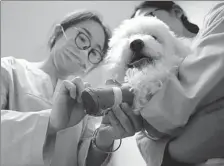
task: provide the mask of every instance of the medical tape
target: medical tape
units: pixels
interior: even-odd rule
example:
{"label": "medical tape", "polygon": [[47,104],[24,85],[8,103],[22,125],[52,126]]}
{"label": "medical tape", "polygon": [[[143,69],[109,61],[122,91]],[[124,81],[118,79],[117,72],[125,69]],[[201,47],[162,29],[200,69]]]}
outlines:
{"label": "medical tape", "polygon": [[122,103],[122,92],[120,88],[118,87],[112,87],[114,95],[114,102],[113,107],[115,107]]}

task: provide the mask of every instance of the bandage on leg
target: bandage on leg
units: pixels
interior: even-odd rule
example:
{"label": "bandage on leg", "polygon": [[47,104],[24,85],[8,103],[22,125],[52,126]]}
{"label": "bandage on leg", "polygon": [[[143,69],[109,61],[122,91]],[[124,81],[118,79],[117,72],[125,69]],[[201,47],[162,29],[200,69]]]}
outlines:
{"label": "bandage on leg", "polygon": [[102,116],[105,109],[111,108],[122,103],[123,102],[127,103],[130,105],[132,105],[134,97],[134,95],[131,91],[129,86],[124,85],[124,86],[119,87],[101,88],[86,88],[82,93],[81,97],[87,114],[94,116]]}

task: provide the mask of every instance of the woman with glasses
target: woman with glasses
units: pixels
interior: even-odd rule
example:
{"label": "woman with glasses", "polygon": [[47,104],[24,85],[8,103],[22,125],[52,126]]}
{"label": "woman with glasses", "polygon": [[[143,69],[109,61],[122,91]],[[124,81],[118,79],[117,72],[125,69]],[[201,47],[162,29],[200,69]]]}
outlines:
{"label": "woman with glasses", "polygon": [[[33,165],[37,166],[50,165],[68,166],[81,165],[87,165],[96,166],[106,162],[109,155],[113,150],[112,148],[114,139],[118,139],[135,133],[130,126],[129,120],[120,108],[115,110],[116,116],[122,117],[121,122],[115,121],[115,114],[109,113],[104,118],[100,129],[95,136],[93,142],[92,135],[96,125],[94,119],[85,114],[80,97],[80,92],[88,85],[83,83],[80,78],[76,78],[71,81],[61,81],[72,75],[83,76],[94,68],[98,66],[103,59],[108,46],[109,32],[97,15],[91,12],[85,11],[73,13],[65,17],[54,29],[48,43],[49,51],[49,56],[42,62],[34,63],[21,59],[16,59],[12,57],[1,58],[1,146],[1,163],[5,166],[14,166]],[[124,132],[121,134],[122,129],[127,128],[130,134]],[[123,128],[117,124],[128,123]],[[111,125],[106,127],[106,123]]]}

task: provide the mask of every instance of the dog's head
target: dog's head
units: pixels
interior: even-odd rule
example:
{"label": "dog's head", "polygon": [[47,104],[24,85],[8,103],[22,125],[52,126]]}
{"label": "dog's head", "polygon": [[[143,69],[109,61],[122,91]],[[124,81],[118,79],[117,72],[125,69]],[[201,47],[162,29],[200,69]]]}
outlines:
{"label": "dog's head", "polygon": [[121,74],[120,78],[123,78],[125,71],[129,68],[140,68],[146,65],[153,65],[159,61],[163,61],[168,63],[176,58],[173,57],[182,57],[186,56],[186,48],[179,39],[175,37],[174,33],[170,31],[169,27],[165,23],[154,17],[146,17],[141,16],[124,21],[114,32],[110,41],[109,46],[110,48],[107,55],[106,62],[110,67],[115,69],[115,74]]}

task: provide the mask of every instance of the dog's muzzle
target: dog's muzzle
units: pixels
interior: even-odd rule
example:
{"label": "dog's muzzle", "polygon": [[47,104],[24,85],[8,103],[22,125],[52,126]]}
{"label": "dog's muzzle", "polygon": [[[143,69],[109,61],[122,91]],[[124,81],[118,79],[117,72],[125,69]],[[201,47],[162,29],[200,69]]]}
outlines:
{"label": "dog's muzzle", "polygon": [[142,52],[143,49],[145,45],[143,41],[140,39],[135,39],[137,40],[133,40],[130,44],[130,48],[133,53],[132,57],[129,64],[126,65],[130,68],[134,68],[134,67],[138,68],[142,66],[142,65],[147,63],[151,63],[153,59],[152,58],[151,56],[145,56]]}

